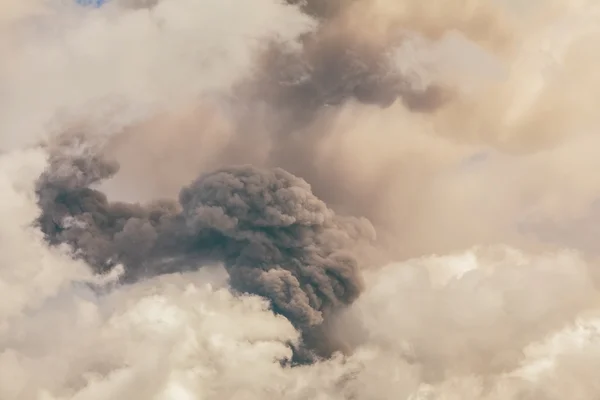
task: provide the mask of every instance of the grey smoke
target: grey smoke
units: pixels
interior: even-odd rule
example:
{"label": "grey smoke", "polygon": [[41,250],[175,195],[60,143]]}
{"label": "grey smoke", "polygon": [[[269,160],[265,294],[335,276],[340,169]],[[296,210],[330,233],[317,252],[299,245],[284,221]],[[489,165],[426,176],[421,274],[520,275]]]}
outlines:
{"label": "grey smoke", "polygon": [[[344,27],[342,14],[358,1],[324,0],[286,0],[290,6],[298,7],[305,13],[317,21],[316,29],[300,38],[300,48],[290,52],[289,43],[280,43],[274,40],[259,57],[260,63],[253,77],[241,83],[242,97],[252,96],[273,105],[286,108],[293,112],[301,112],[304,116],[317,111],[324,106],[334,106],[352,100],[388,108],[399,98],[410,110],[427,112],[435,110],[444,104],[447,93],[440,87],[432,84],[420,89],[411,83],[412,78],[403,74],[395,64],[393,52],[402,42],[404,36],[401,29],[396,29],[396,33],[382,40],[370,41]],[[153,9],[161,0],[121,0],[116,3],[120,7]]]}
{"label": "grey smoke", "polygon": [[[420,86],[398,66],[397,51],[404,43],[406,33],[401,26],[392,28],[394,34],[372,37],[346,27],[344,15],[355,1],[324,0],[289,1],[317,20],[316,27],[293,42],[271,38],[257,44],[252,67],[241,75],[231,91],[220,93],[216,102],[219,112],[207,114],[202,105],[185,117],[193,120],[187,132],[179,126],[173,128],[178,130],[155,149],[144,150],[143,146],[153,146],[151,138],[166,137],[160,133],[149,135],[147,131],[156,129],[152,120],[114,136],[113,148],[123,162],[123,175],[127,175],[129,166],[147,158],[150,165],[138,165],[135,172],[160,169],[149,181],[147,189],[159,194],[175,197],[180,186],[193,179],[200,168],[212,169],[236,163],[247,163],[269,167],[281,167],[309,182],[314,193],[336,210],[365,216],[378,226],[382,225],[381,200],[387,196],[372,196],[372,190],[385,191],[394,167],[390,166],[384,176],[372,179],[369,185],[357,185],[343,163],[341,153],[316,161],[315,156],[331,136],[336,119],[349,103],[381,109],[400,103],[413,112],[433,113],[446,104],[450,93],[438,82],[433,81]],[[224,145],[206,157],[197,157],[196,147],[204,138],[229,137]],[[226,124],[227,136],[217,131],[208,121],[221,111]]]}
{"label": "grey smoke", "polygon": [[383,109],[388,108],[400,100],[407,109],[417,113],[432,113],[444,106],[450,95],[447,89],[433,82],[420,88],[399,70],[394,59],[394,51],[402,42],[402,37],[383,43],[366,41],[357,36],[336,28],[336,22],[324,18],[317,29],[300,40],[300,48],[291,47],[286,43],[272,42],[259,54],[252,78],[241,81],[236,87],[230,103],[233,112],[232,123],[237,133],[236,137],[223,152],[223,159],[249,156],[258,132],[265,132],[271,145],[265,165],[270,166],[281,166],[294,174],[301,176],[311,184],[315,192],[334,207],[347,208],[351,213],[360,212],[376,214],[370,211],[374,202],[371,193],[352,193],[362,189],[355,187],[344,187],[347,177],[343,171],[338,171],[333,161],[324,168],[314,163],[314,156],[323,142],[331,133],[324,121],[334,121],[337,113],[346,103],[355,102]]}
{"label": "grey smoke", "polygon": [[242,85],[250,95],[282,108],[307,116],[323,107],[339,105],[351,100],[387,108],[400,99],[406,107],[416,112],[431,112],[443,106],[448,97],[448,91],[433,82],[423,87],[413,84],[411,76],[405,76],[397,66],[393,51],[402,44],[403,36],[399,34],[382,43],[369,41],[332,27],[333,23],[323,22],[318,30],[302,38],[300,50],[291,50],[287,45],[275,43],[268,47],[260,58],[260,63],[253,80]]}
{"label": "grey smoke", "polygon": [[[236,85],[230,100],[236,112],[237,123],[244,136],[250,126],[259,126],[269,134],[275,144],[272,157],[274,165],[286,164],[278,157],[289,152],[289,147],[298,148],[294,135],[302,135],[303,157],[314,152],[314,147],[327,133],[322,131],[316,132],[312,124],[324,115],[331,114],[348,102],[356,102],[386,109],[399,101],[412,112],[432,113],[444,106],[453,93],[439,82],[415,82],[415,78],[398,66],[397,51],[408,38],[407,33],[401,26],[380,37],[369,37],[353,31],[344,20],[344,13],[358,1],[320,0],[301,1],[287,0],[291,5],[298,6],[307,14],[318,21],[314,30],[302,35],[294,45],[274,39],[261,45],[256,55],[256,64],[250,74]],[[234,142],[233,147],[243,145]]]}
{"label": "grey smoke", "polygon": [[295,58],[286,53],[286,46],[272,49],[275,54],[269,55],[267,64],[262,71],[268,78],[279,79],[279,100],[304,103],[302,108],[337,105],[352,100],[387,108],[399,98],[411,111],[428,112],[436,110],[444,104],[448,96],[446,90],[435,83],[418,88],[411,82],[413,78],[404,74],[397,66],[393,58],[393,52],[406,38],[402,26],[392,30],[392,33],[377,40],[369,39],[345,26],[344,13],[361,0],[344,1],[338,0],[288,0],[288,3],[299,6],[306,13],[316,18],[320,23],[318,29],[302,38],[302,51],[297,53]]}
{"label": "grey smoke", "polygon": [[167,232],[167,228],[174,224],[177,206],[174,202],[160,201],[145,206],[118,202],[110,202],[102,192],[92,189],[91,186],[111,177],[118,171],[118,164],[92,153],[91,147],[85,144],[80,136],[71,136],[61,141],[55,149],[51,149],[50,168],[39,178],[37,192],[42,213],[39,219],[40,226],[51,244],[67,243],[73,246],[75,252],[100,272],[107,271],[122,261],[132,268],[140,266],[151,251],[156,248],[159,233]]}
{"label": "grey smoke", "polygon": [[216,171],[203,176],[182,191],[180,197],[184,218],[192,236],[200,237],[207,232],[221,236],[225,243],[225,263],[230,274],[233,287],[245,292],[255,293],[270,298],[275,309],[302,327],[318,326],[329,311],[351,303],[358,297],[362,287],[357,262],[351,252],[352,242],[368,237],[371,228],[367,220],[338,218],[328,206],[312,194],[310,186],[303,180],[279,168],[261,169],[250,166],[235,166]]}
{"label": "grey smoke", "polygon": [[321,19],[330,18],[338,14],[341,9],[343,9],[343,5],[346,3],[350,3],[357,0],[342,1],[344,0],[287,0],[288,3],[299,6],[307,13]]}
{"label": "grey smoke", "polygon": [[[50,161],[50,167],[39,180],[37,191],[42,212],[39,223],[49,243],[71,245],[76,256],[83,258],[98,272],[105,272],[121,263],[125,268],[125,282],[161,274],[197,268],[211,261],[222,261],[229,273],[231,287],[239,292],[256,294],[271,300],[273,311],[286,317],[307,336],[322,335],[319,326],[338,310],[353,303],[362,291],[362,280],[354,250],[356,244],[374,239],[374,230],[366,219],[338,216],[311,192],[311,187],[303,180],[279,168],[266,169],[247,165],[227,167],[201,176],[180,192],[179,201],[158,201],[146,205],[110,202],[104,194],[91,186],[116,174],[118,165],[88,151],[80,151],[78,155],[65,150],[73,147],[73,140],[69,140],[59,147]],[[75,146],[86,146],[74,138]]]}

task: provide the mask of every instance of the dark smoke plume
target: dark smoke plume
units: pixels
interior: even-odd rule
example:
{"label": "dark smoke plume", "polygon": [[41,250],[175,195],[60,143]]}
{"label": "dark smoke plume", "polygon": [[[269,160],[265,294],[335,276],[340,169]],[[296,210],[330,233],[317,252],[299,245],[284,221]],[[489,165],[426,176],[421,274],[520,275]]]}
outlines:
{"label": "dark smoke plume", "polygon": [[321,19],[329,18],[338,14],[341,9],[342,11],[344,3],[351,3],[357,0],[287,0],[287,3],[301,7],[304,12]]}
{"label": "dark smoke plume", "polygon": [[[229,273],[231,287],[240,292],[260,295],[270,300],[274,311],[286,317],[305,334],[312,337],[329,315],[357,299],[363,287],[357,259],[353,254],[353,247],[361,241],[371,239],[375,233],[368,220],[338,217],[326,204],[312,194],[310,186],[303,180],[279,168],[266,169],[249,166],[232,166],[203,175],[181,191],[178,202],[160,201],[146,205],[110,202],[105,195],[90,186],[116,174],[118,166],[88,151],[65,152],[63,147],[51,157],[49,170],[39,179],[37,190],[42,213],[38,221],[49,242],[53,244],[65,243],[72,246],[76,255],[84,259],[99,272],[104,272],[118,264],[125,266],[125,280],[130,281],[158,274],[196,268],[209,261],[222,261]],[[74,143],[65,142],[67,150]]]}
{"label": "dark smoke plume", "polygon": [[105,272],[121,262],[128,267],[127,276],[139,275],[141,268],[147,266],[147,260],[157,258],[157,249],[161,248],[159,240],[176,225],[178,209],[176,202],[160,201],[148,205],[130,204],[119,202],[110,202],[102,192],[91,188],[91,186],[111,177],[118,171],[118,165],[95,154],[78,136],[68,138],[55,149],[51,149],[50,167],[38,180],[37,191],[42,213],[39,219],[40,226],[51,244],[67,243],[72,246],[77,256],[83,258],[99,272]]}
{"label": "dark smoke plume", "polygon": [[[348,177],[336,169],[335,160],[330,161],[326,168],[316,164],[314,158],[322,144],[332,133],[328,127],[347,103],[357,103],[384,109],[401,102],[405,108],[417,113],[433,113],[448,103],[454,92],[440,82],[415,82],[415,77],[400,69],[397,53],[408,36],[401,26],[388,34],[371,35],[362,30],[355,31],[344,19],[349,9],[361,0],[287,0],[318,21],[316,29],[300,38],[298,47],[274,40],[257,52],[253,73],[235,86],[231,102],[233,111],[230,121],[237,136],[223,152],[223,159],[237,158],[238,153],[250,158],[257,132],[265,133],[266,140],[270,145],[268,154],[262,162],[267,166],[280,166],[308,181],[316,194],[334,208],[347,210],[352,214],[360,212],[373,219],[377,216],[371,205],[364,207],[365,198],[373,199],[370,193],[352,193],[361,188],[347,188]],[[342,198],[345,204],[339,204]]]}
{"label": "dark smoke plume", "polygon": [[303,180],[279,168],[267,170],[246,166],[226,168],[203,176],[182,191],[180,197],[184,219],[192,237],[218,236],[223,243],[225,263],[230,274],[232,286],[241,291],[259,294],[271,299],[274,309],[302,327],[318,326],[329,311],[351,303],[358,297],[362,287],[357,262],[349,249],[353,242],[369,234],[370,225],[364,220],[339,218],[320,200],[313,195],[309,185]]}
{"label": "dark smoke plume", "polygon": [[[253,75],[237,85],[234,97],[239,109],[244,110],[239,125],[244,129],[251,124],[265,124],[264,119],[259,117],[260,121],[255,121],[265,107],[271,110],[267,128],[279,146],[285,147],[287,139],[300,130],[311,125],[325,111],[342,105],[350,101],[386,108],[398,101],[413,112],[434,112],[445,104],[452,94],[450,89],[435,81],[428,83],[417,81],[399,68],[396,52],[408,37],[401,26],[387,34],[375,35],[365,35],[363,31],[356,32],[345,20],[345,13],[358,1],[320,0],[287,0],[292,4],[318,20],[317,28],[299,38],[299,47],[276,41],[269,42],[257,55],[257,60]],[[309,142],[314,142],[316,138],[306,138]]]}
{"label": "dark smoke plume", "polygon": [[318,195],[335,207],[341,206],[335,203],[339,198],[345,198],[346,206],[357,210],[360,206],[353,207],[357,196],[343,187],[346,178],[340,176],[333,166],[322,168],[316,165],[313,158],[321,144],[331,132],[319,126],[319,122],[332,121],[345,103],[354,102],[386,109],[400,100],[410,111],[425,113],[434,112],[445,104],[451,94],[447,88],[433,83],[421,86],[403,73],[397,66],[394,52],[402,42],[401,37],[384,41],[369,40],[338,27],[335,21],[324,19],[316,30],[300,39],[300,48],[292,48],[286,43],[271,42],[258,56],[252,79],[243,80],[235,89],[232,103],[234,111],[232,121],[238,137],[224,151],[224,158],[229,158],[229,154],[247,154],[257,137],[251,132],[265,132],[271,145],[266,162],[266,166],[281,166],[292,173],[307,180]]}
{"label": "dark smoke plume", "polygon": [[302,38],[301,51],[291,50],[285,45],[274,43],[261,55],[258,68],[254,80],[244,83],[244,88],[253,96],[281,108],[301,113],[302,118],[308,116],[327,106],[336,106],[351,100],[387,108],[399,99],[411,110],[419,112],[431,112],[442,106],[448,98],[449,93],[441,86],[433,84],[422,87],[400,71],[396,64],[394,51],[402,42],[402,36],[381,43],[365,39],[337,29],[330,29],[326,23],[321,29]]}
{"label": "dark smoke plume", "polygon": [[[314,161],[324,142],[333,134],[331,127],[346,103],[359,103],[383,109],[401,101],[410,110],[424,113],[433,112],[445,105],[452,92],[436,80],[430,83],[417,82],[398,66],[397,49],[404,44],[407,33],[403,26],[390,28],[390,33],[374,34],[380,29],[372,29],[366,25],[359,29],[346,21],[353,6],[363,4],[363,0],[287,0],[317,21],[313,30],[299,38],[292,44],[275,39],[257,44],[252,69],[244,72],[231,91],[219,95],[217,108],[222,108],[226,127],[218,128],[202,120],[211,120],[214,115],[207,115],[204,101],[193,111],[184,111],[184,119],[193,120],[188,133],[177,127],[178,133],[165,140],[159,132],[149,136],[148,131],[156,129],[153,121],[146,121],[140,126],[131,127],[122,135],[116,135],[112,145],[116,153],[126,153],[121,157],[125,172],[129,166],[145,159],[151,165],[135,167],[141,171],[160,168],[160,174],[154,174],[153,191],[175,197],[180,186],[192,179],[200,168],[216,168],[235,163],[247,163],[270,167],[281,167],[309,182],[315,194],[337,210],[367,216],[376,224],[381,217],[370,189],[353,184],[345,168],[341,167],[341,156],[328,155],[327,160]],[[197,157],[195,147],[205,137],[232,137],[210,156],[210,161]],[[141,146],[157,146],[146,153],[139,150]],[[222,135],[213,129],[225,129],[228,135]],[[184,179],[181,172],[186,169],[191,170]],[[153,138],[162,138],[159,143],[152,143]],[[175,173],[168,171],[177,164]]]}
{"label": "dark smoke plume", "polygon": [[[411,110],[425,112],[432,111],[443,105],[448,94],[443,87],[432,84],[425,87],[414,86],[413,78],[404,75],[396,66],[393,57],[393,50],[402,44],[404,38],[402,29],[396,29],[396,33],[377,39],[365,39],[365,35],[355,32],[344,23],[344,12],[361,0],[286,0],[288,4],[299,8],[306,14],[316,19],[318,23],[316,29],[300,38],[301,49],[291,51],[287,43],[273,42],[259,57],[260,61],[255,76],[241,84],[245,96],[249,95],[276,106],[305,114],[315,113],[322,106],[339,105],[350,100],[389,108],[398,98]],[[161,0],[121,0],[119,5],[132,8],[152,8]]]}

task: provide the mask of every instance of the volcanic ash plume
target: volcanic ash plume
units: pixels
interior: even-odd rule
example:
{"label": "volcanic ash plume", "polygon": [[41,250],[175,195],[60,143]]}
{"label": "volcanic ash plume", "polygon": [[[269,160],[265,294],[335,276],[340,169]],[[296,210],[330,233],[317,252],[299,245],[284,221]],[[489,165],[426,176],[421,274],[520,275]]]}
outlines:
{"label": "volcanic ash plume", "polygon": [[[51,244],[68,243],[73,247],[77,255],[83,258],[99,272],[104,272],[115,266],[118,262],[122,262],[132,268],[128,275],[138,274],[140,265],[150,256],[149,252],[156,247],[159,232],[166,232],[166,226],[173,222],[176,211],[176,204],[172,202],[159,202],[144,206],[136,204],[118,203],[109,202],[103,193],[89,187],[114,175],[118,170],[119,165],[92,154],[90,146],[80,143],[78,138],[70,138],[59,146],[59,150],[51,153],[49,169],[39,178],[37,185],[37,193],[42,213],[38,221]],[[134,274],[133,267],[137,268]]]}
{"label": "volcanic ash plume", "polygon": [[181,192],[180,201],[187,226],[195,237],[216,236],[223,244],[224,260],[231,277],[231,285],[240,291],[258,294],[271,299],[275,310],[286,316],[299,327],[307,327],[320,324],[329,311],[351,303],[359,296],[362,286],[356,259],[350,251],[352,244],[371,233],[372,228],[366,220],[340,219],[320,200],[314,196],[306,182],[281,169],[266,170],[248,166],[240,166],[223,169],[203,176]]}
{"label": "volcanic ash plume", "polygon": [[56,154],[51,160],[51,167],[38,182],[38,194],[43,213],[40,218],[42,228],[51,243],[67,243],[100,273],[123,262],[127,280],[198,267],[210,260],[222,261],[229,273],[232,288],[244,293],[257,294],[270,300],[274,311],[288,318],[298,329],[305,331],[321,324],[330,313],[350,304],[357,299],[362,289],[362,282],[354,249],[359,242],[373,239],[374,231],[368,220],[339,217],[311,192],[310,184],[279,168],[267,169],[248,166],[233,166],[202,175],[180,193],[179,203],[157,202],[147,205],[112,203],[99,191],[88,186],[116,173],[117,165],[80,149],[79,155]]}
{"label": "volcanic ash plume", "polygon": [[[0,400],[472,400],[599,400],[600,304],[598,252],[600,115],[595,108],[600,102],[600,3],[596,0],[517,1],[513,0],[110,0],[101,7],[81,7],[76,1],[4,0],[0,4],[0,306]],[[61,136],[65,132],[85,132],[85,136]]]}

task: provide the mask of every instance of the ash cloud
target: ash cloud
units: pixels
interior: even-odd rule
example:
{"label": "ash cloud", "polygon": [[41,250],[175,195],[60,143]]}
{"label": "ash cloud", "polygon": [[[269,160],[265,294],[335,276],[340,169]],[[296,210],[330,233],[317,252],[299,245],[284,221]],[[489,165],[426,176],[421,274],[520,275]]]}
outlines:
{"label": "ash cloud", "polygon": [[118,171],[118,164],[91,153],[90,147],[81,142],[81,137],[75,136],[66,139],[51,152],[49,168],[40,178],[37,185],[37,193],[42,213],[38,222],[51,244],[67,243],[73,246],[76,253],[101,272],[105,272],[121,261],[137,268],[156,246],[159,232],[167,231],[167,226],[173,223],[176,212],[176,204],[172,202],[159,202],[146,206],[109,201],[101,191],[95,190],[91,186],[111,177]]}
{"label": "ash cloud", "polygon": [[[55,5],[44,0],[5,0],[0,7],[0,52],[8,62],[0,64],[0,214],[4,223],[0,227],[0,399],[128,400],[133,398],[178,399],[286,399],[329,398],[337,400],[440,399],[598,399],[598,262],[586,258],[595,252],[597,214],[592,206],[598,197],[598,102],[597,1],[545,2],[446,0],[359,0],[321,11],[320,6],[337,2],[306,2],[305,13],[271,0],[162,0],[149,9],[111,7],[37,18],[46,24],[22,25],[26,39],[3,22],[17,17],[31,4]],[[273,302],[232,289],[224,267],[210,265],[216,259],[233,271],[237,260],[277,259],[281,243],[304,243],[306,236],[324,245],[320,249],[304,247],[283,265],[293,269],[295,259],[329,266],[327,256],[356,250],[357,243],[337,247],[348,231],[331,234],[328,223],[313,232],[273,225],[275,246],[264,246],[264,227],[235,225],[232,221],[248,221],[239,204],[270,204],[233,165],[251,163],[259,180],[279,166],[310,183],[313,193],[335,211],[334,226],[342,221],[339,215],[368,215],[381,239],[384,225],[397,262],[366,263],[364,291],[350,306],[322,310],[323,322],[308,328],[273,311]],[[379,60],[380,49],[394,47],[397,27],[421,39],[400,43],[407,60],[427,61],[433,52],[433,64],[445,74],[460,60],[469,85],[480,76],[489,77],[489,65],[463,50],[471,44],[507,64],[508,76],[470,92],[453,93],[439,107],[420,112],[398,100],[387,108],[355,98],[353,85],[336,76],[331,86],[308,69],[325,93],[256,73],[262,69],[278,72],[266,58],[286,52],[295,67],[308,60],[311,69],[331,73],[311,40],[338,41],[341,48],[361,48],[354,60]],[[60,246],[48,246],[33,222],[39,213],[32,184],[45,167],[45,150],[21,148],[23,141],[36,140],[73,128],[73,119],[96,132],[112,134],[105,154],[85,150],[59,155],[50,150],[50,167],[36,188],[52,214],[48,229],[80,249],[78,258],[94,253],[93,270],[103,271],[120,262],[126,265],[125,285],[112,283],[118,267],[102,277],[90,276],[89,266]],[[185,195],[187,209],[178,199],[181,188],[205,188],[216,172],[224,193],[243,186],[241,201],[214,213],[211,199]],[[528,221],[550,241],[539,256],[525,235],[514,235]],[[154,215],[150,205],[110,200],[164,198],[168,198]],[[329,355],[332,349],[349,350],[315,364],[311,353]],[[293,358],[308,360],[310,365],[281,367]],[[257,205],[259,220],[279,221]],[[450,73],[449,86],[463,88],[460,77]],[[279,289],[262,280],[251,290]],[[113,177],[114,167],[104,156],[118,160],[121,168]],[[283,222],[294,212],[282,205]],[[454,30],[463,42],[446,40]],[[53,201],[62,192],[69,204]],[[326,231],[333,241],[319,242]],[[564,247],[582,248],[583,256]],[[343,229],[359,230],[352,222]],[[471,156],[487,155],[475,163]]]}
{"label": "ash cloud", "polygon": [[324,317],[331,311],[350,304],[357,299],[362,287],[358,263],[352,252],[352,244],[372,237],[372,228],[366,220],[339,217],[323,202],[312,194],[310,186],[302,179],[278,168],[268,170],[249,166],[234,166],[206,174],[181,191],[180,198],[184,218],[192,236],[218,235],[223,241],[225,264],[231,276],[232,286],[240,291],[258,294],[271,299],[275,310],[287,317],[297,326],[304,328],[321,324]]}
{"label": "ash cloud", "polygon": [[[37,192],[42,213],[38,221],[50,244],[68,243],[77,255],[92,265],[97,273],[105,273],[119,264],[125,265],[124,281],[129,282],[166,273],[193,270],[211,262],[223,262],[229,274],[231,287],[239,292],[260,295],[270,300],[274,311],[286,317],[309,338],[324,334],[319,326],[334,313],[352,304],[358,297],[363,287],[355,246],[374,240],[374,229],[366,219],[339,216],[312,193],[309,183],[279,168],[267,169],[248,165],[232,166],[204,174],[180,191],[179,201],[158,201],[145,205],[109,201],[104,193],[91,187],[114,175],[119,166],[86,149],[79,136],[59,144],[50,160],[50,167],[38,181]],[[311,357],[309,348],[301,358]],[[73,153],[73,146],[81,148]]]}
{"label": "ash cloud", "polygon": [[[400,230],[411,240],[413,227],[407,219],[417,215],[408,209],[419,205],[427,183],[447,161],[420,146],[433,129],[429,125],[444,117],[448,107],[456,107],[461,84],[454,81],[453,68],[472,76],[481,73],[485,82],[489,75],[477,56],[490,57],[497,68],[495,56],[501,57],[508,38],[500,17],[495,14],[493,6],[477,7],[472,20],[461,18],[467,5],[458,0],[447,6],[437,2],[429,8],[408,0],[399,7],[390,1],[326,1],[292,2],[305,12],[304,17],[317,20],[312,28],[297,35],[297,40],[271,38],[255,45],[252,65],[240,73],[231,90],[213,98],[209,96],[168,109],[113,135],[110,152],[121,162],[122,170],[107,190],[129,198],[177,197],[179,188],[195,178],[198,171],[206,172],[232,164],[247,163],[263,167],[281,167],[309,182],[315,194],[338,212],[366,216],[391,243]],[[439,128],[435,133],[441,143],[447,135],[450,141],[464,134],[461,126],[451,133]],[[387,202],[403,202],[397,218],[391,218]],[[126,182],[130,179],[139,180],[139,189],[134,192]],[[402,188],[413,184],[420,187],[408,194]],[[445,154],[465,152],[451,147]],[[462,59],[460,67],[445,65]],[[376,156],[397,149],[393,156]],[[409,159],[413,152],[422,162]]]}
{"label": "ash cloud", "polygon": [[365,104],[388,108],[399,98],[406,107],[414,111],[431,112],[442,106],[450,94],[447,90],[434,82],[421,86],[397,67],[394,50],[402,43],[401,39],[387,43],[373,42],[337,29],[330,29],[326,23],[321,29],[303,37],[301,50],[295,52],[284,45],[272,44],[261,57],[255,80],[243,85],[251,95],[276,106],[298,113],[309,122],[322,107],[338,106],[352,100]]}

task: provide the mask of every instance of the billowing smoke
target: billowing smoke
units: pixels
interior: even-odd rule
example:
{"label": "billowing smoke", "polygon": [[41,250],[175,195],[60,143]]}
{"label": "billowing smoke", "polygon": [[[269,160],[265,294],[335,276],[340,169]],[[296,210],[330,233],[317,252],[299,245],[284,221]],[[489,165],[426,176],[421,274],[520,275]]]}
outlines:
{"label": "billowing smoke", "polygon": [[[396,153],[374,158],[370,156],[394,148],[411,155],[423,152],[421,143],[436,133],[442,142],[445,136],[470,136],[462,126],[455,129],[459,134],[437,130],[431,122],[447,118],[445,112],[470,99],[469,90],[479,97],[505,70],[503,59],[511,48],[511,40],[503,19],[492,4],[473,9],[473,20],[465,20],[460,14],[461,1],[456,1],[456,9],[437,2],[430,11],[411,2],[399,7],[389,1],[314,1],[298,3],[314,24],[291,40],[289,36],[275,36],[253,46],[253,64],[243,71],[230,90],[188,101],[184,106],[169,107],[138,124],[131,124],[111,139],[112,152],[122,165],[121,176],[141,177],[135,194],[124,185],[118,191],[130,191],[127,198],[176,197],[180,188],[196,177],[197,171],[206,172],[232,164],[246,163],[269,167],[281,167],[309,182],[315,194],[335,209],[347,214],[366,216],[378,228],[380,240],[393,242],[399,230],[412,238],[412,222],[405,219],[418,214],[389,216],[387,201],[403,197],[407,211],[427,189],[415,190],[408,196],[393,180],[399,174],[406,180],[422,181],[418,175],[432,173],[470,150],[460,148],[439,166],[440,156],[422,157],[433,165],[407,167]],[[376,111],[391,123],[380,123],[367,116]],[[355,157],[360,146],[368,146],[365,157]],[[423,118],[425,127],[405,119]],[[141,178],[150,169],[154,177],[150,180]],[[118,175],[112,185],[122,186]],[[436,19],[438,14],[446,16],[440,21]]]}
{"label": "billowing smoke", "polygon": [[303,39],[301,51],[292,51],[286,46],[271,45],[261,58],[263,63],[258,70],[257,82],[252,82],[258,93],[254,95],[260,97],[274,105],[300,113],[305,117],[315,113],[323,106],[336,106],[352,100],[388,108],[399,98],[411,109],[418,111],[432,111],[441,106],[447,94],[434,83],[416,82],[414,78],[403,73],[396,63],[394,49],[399,48],[403,39],[398,39],[389,43],[371,43],[363,38],[350,35],[346,32],[332,31],[323,28],[324,32],[318,31]]}
{"label": "billowing smoke", "polygon": [[167,232],[167,226],[174,224],[177,207],[173,202],[161,202],[147,206],[122,203],[111,203],[103,193],[90,187],[114,175],[118,170],[118,165],[90,152],[90,147],[79,143],[79,137],[73,137],[60,144],[57,150],[51,153],[50,168],[41,177],[37,185],[37,193],[42,211],[39,221],[42,230],[52,244],[66,243],[73,246],[74,250],[99,272],[106,272],[119,263],[124,263],[139,271],[154,248],[159,237],[158,232]]}
{"label": "billowing smoke", "polygon": [[180,198],[184,219],[192,236],[212,243],[223,241],[225,264],[230,275],[232,286],[244,292],[257,294],[271,299],[275,310],[288,317],[296,325],[303,328],[321,324],[328,313],[355,301],[363,288],[357,261],[353,254],[353,247],[362,239],[369,239],[372,229],[368,221],[350,218],[341,219],[320,200],[314,196],[306,182],[281,169],[264,170],[248,166],[228,168],[204,175],[181,191]]}
{"label": "billowing smoke", "polygon": [[600,192],[596,103],[600,102],[597,1],[338,0],[109,0],[101,7],[81,7],[76,1],[4,0],[0,8],[0,278],[0,400],[222,400],[329,399],[333,400],[598,399],[599,334],[598,203]]}
{"label": "billowing smoke", "polygon": [[352,304],[362,291],[362,280],[356,255],[357,246],[375,238],[373,229],[368,220],[338,216],[311,192],[310,184],[280,168],[269,169],[246,166],[232,166],[202,175],[179,193],[179,202],[158,201],[145,205],[109,201],[105,195],[91,186],[111,177],[118,171],[118,166],[94,153],[93,146],[83,141],[84,136],[79,135],[63,138],[50,149],[50,167],[38,181],[37,192],[42,213],[38,221],[50,244],[69,244],[77,256],[94,266],[97,273],[105,273],[120,264],[125,267],[124,280],[129,282],[165,273],[196,269],[209,262],[222,261],[229,275],[231,287],[239,292],[260,295],[270,300],[274,311],[288,318],[294,326],[306,333],[319,327],[332,313]]}

